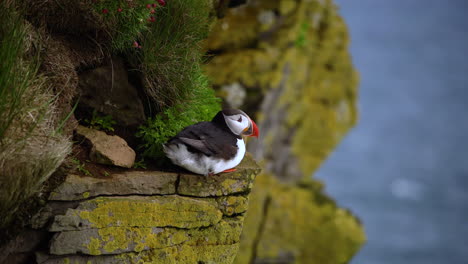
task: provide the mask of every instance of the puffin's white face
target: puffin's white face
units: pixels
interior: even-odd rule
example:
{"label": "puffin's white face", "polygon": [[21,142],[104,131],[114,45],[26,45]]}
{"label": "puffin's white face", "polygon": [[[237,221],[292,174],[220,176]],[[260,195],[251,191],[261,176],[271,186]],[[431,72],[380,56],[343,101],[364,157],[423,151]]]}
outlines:
{"label": "puffin's white face", "polygon": [[258,128],[254,121],[251,120],[247,114],[240,110],[236,109],[226,109],[219,112],[215,117],[215,118],[219,116],[221,112],[225,122],[229,128],[235,135],[239,135],[253,137],[258,137],[259,133]]}
{"label": "puffin's white face", "polygon": [[246,131],[250,129],[248,128],[251,127],[251,123],[250,119],[246,114],[242,112],[243,113],[232,115],[227,115],[223,114],[226,123],[232,132],[237,135],[241,135],[241,134]]}

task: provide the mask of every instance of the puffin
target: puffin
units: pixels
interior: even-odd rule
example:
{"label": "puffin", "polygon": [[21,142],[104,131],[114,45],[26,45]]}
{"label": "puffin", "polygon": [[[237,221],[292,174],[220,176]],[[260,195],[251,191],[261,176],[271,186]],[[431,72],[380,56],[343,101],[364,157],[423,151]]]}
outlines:
{"label": "puffin", "polygon": [[174,164],[194,173],[209,176],[223,172],[231,172],[236,170],[235,168],[242,160],[245,154],[246,150],[245,144],[243,136],[259,138],[259,131],[257,125],[247,114],[240,110],[236,109],[225,109],[218,112],[210,122],[200,122],[187,127],[163,144],[163,149],[166,155]]}

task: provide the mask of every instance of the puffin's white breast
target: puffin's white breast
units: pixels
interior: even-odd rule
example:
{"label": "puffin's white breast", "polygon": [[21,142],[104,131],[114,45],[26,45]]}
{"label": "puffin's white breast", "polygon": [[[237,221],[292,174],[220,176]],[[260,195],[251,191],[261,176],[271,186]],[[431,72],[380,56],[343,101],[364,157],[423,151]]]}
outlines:
{"label": "puffin's white breast", "polygon": [[180,166],[192,172],[199,174],[207,175],[211,173],[217,174],[225,170],[233,168],[237,166],[242,160],[245,154],[246,150],[244,141],[241,137],[241,139],[237,139],[236,145],[238,150],[235,156],[231,160],[226,160],[219,158],[192,153],[188,151],[186,146],[183,144],[164,146],[164,151],[169,159],[175,164]]}
{"label": "puffin's white breast", "polygon": [[210,165],[214,173],[216,174],[223,171],[229,169],[236,167],[242,160],[245,154],[246,150],[244,141],[241,137],[241,139],[237,139],[237,141],[236,145],[238,149],[238,150],[234,158],[230,159],[231,160],[218,159],[211,157],[205,157],[206,161],[205,162]]}

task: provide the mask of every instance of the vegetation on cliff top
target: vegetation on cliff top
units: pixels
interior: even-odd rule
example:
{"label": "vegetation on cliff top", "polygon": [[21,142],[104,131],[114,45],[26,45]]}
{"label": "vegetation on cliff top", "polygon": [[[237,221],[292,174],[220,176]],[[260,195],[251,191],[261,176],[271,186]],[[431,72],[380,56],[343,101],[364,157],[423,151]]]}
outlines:
{"label": "vegetation on cliff top", "polygon": [[165,110],[161,113],[153,117],[148,119],[147,124],[141,126],[137,134],[143,141],[142,146],[144,150],[142,154],[146,157],[155,158],[163,158],[164,154],[162,150],[162,145],[169,139],[174,136],[185,127],[200,121],[210,121],[213,116],[220,110],[220,100],[214,96],[214,92],[211,88],[207,87],[207,78],[201,75],[198,81],[199,87],[194,91],[195,95],[192,100],[188,100],[184,103],[177,104]]}
{"label": "vegetation on cliff top", "polygon": [[143,139],[144,156],[155,158],[165,157],[162,151],[162,144],[187,126],[197,122],[210,120],[220,109],[220,101],[215,95],[201,67],[203,53],[200,46],[200,42],[207,37],[209,29],[209,19],[210,7],[207,1],[201,0],[173,0],[163,8],[156,10],[157,21],[151,24],[150,29],[142,35],[141,50],[136,51],[136,56],[141,62],[141,69],[143,73],[145,92],[152,100],[159,113],[150,117],[145,125],[141,126],[137,135]]}
{"label": "vegetation on cliff top", "polygon": [[208,86],[206,82],[200,81],[204,75],[200,66],[202,62],[202,51],[199,42],[208,36],[210,7],[206,0],[173,0],[164,7],[155,11],[156,22],[151,24],[149,30],[142,35],[141,42],[141,49],[137,49],[135,56],[141,63],[141,69],[146,93],[153,101],[158,110],[183,102],[187,99],[192,99],[197,96],[196,90],[200,89],[200,85]]}
{"label": "vegetation on cliff top", "polygon": [[70,144],[66,137],[62,136],[59,132],[59,123],[55,114],[55,98],[48,88],[45,77],[37,74],[39,63],[33,43],[26,41],[33,33],[15,8],[8,2],[3,2],[0,6],[0,18],[2,22],[0,26],[0,74],[0,185],[2,189],[0,193],[0,229],[9,224],[21,203],[30,197],[41,188],[42,184],[57,168],[68,154],[70,150]]}
{"label": "vegetation on cliff top", "polygon": [[[203,60],[203,51],[199,42],[207,38],[212,17],[212,6],[210,2],[205,0],[173,0],[167,3],[163,0],[144,0],[131,2],[124,0],[101,0],[90,3],[90,7],[81,7],[83,13],[89,12],[92,14],[83,16],[88,19],[93,17],[103,22],[100,26],[110,39],[109,43],[103,42],[114,56],[118,54],[125,57],[133,79],[138,79],[132,83],[140,89],[145,108],[145,113],[148,118],[145,124],[140,127],[136,136],[142,140],[141,148],[143,156],[160,159],[164,157],[161,145],[185,127],[197,122],[210,120],[220,109],[220,101],[215,95],[201,67]],[[94,110],[93,115],[85,118],[82,123],[102,130],[113,131],[112,126],[105,117],[97,117]],[[88,24],[93,24],[91,20]]]}
{"label": "vegetation on cliff top", "polygon": [[106,23],[112,36],[112,49],[117,52],[128,50],[134,47],[138,48],[139,46],[137,39],[139,38],[142,32],[148,30],[150,23],[154,23],[156,10],[166,4],[163,0],[158,3],[153,0],[125,1],[127,0],[101,0],[99,1],[94,1],[92,6],[95,12],[103,18],[102,20]]}
{"label": "vegetation on cliff top", "polygon": [[141,146],[145,157],[156,158],[163,158],[162,144],[187,126],[200,121],[209,121],[220,109],[220,101],[215,95],[201,67],[203,53],[200,42],[208,36],[210,20],[210,14],[212,7],[208,1],[202,0],[174,0],[167,3],[161,0],[157,1],[151,1],[145,0],[131,3],[121,0],[117,1],[104,0],[93,3],[93,10],[107,25],[112,37],[111,46],[114,52],[124,52],[130,63],[139,74],[143,91],[148,98],[147,102],[147,113],[149,117],[146,124],[141,126],[136,136],[141,138],[143,142]]}
{"label": "vegetation on cliff top", "polygon": [[[2,188],[0,210],[0,228],[6,227],[13,218],[19,204],[40,189],[42,185],[63,161],[70,151],[70,141],[59,133],[63,125],[62,116],[68,114],[76,92],[80,70],[96,67],[104,63],[104,58],[119,56],[126,58],[127,66],[133,67],[141,81],[135,84],[148,97],[149,118],[138,134],[143,139],[144,155],[151,157],[162,157],[161,144],[186,126],[197,122],[211,119],[221,107],[201,68],[203,52],[199,44],[208,34],[212,5],[206,0],[174,0],[166,4],[164,0],[152,1],[146,0],[129,2],[122,0],[114,1],[106,0],[69,2],[60,0],[47,2],[28,1],[19,3],[12,1],[2,1],[0,13],[1,20],[6,22],[0,25],[0,71],[0,181]],[[110,118],[90,115],[81,120],[100,129],[114,132],[114,123]],[[90,40],[95,46],[87,44],[77,48],[67,42],[76,39],[78,33],[80,40]],[[27,9],[15,10],[15,4],[31,6]]]}

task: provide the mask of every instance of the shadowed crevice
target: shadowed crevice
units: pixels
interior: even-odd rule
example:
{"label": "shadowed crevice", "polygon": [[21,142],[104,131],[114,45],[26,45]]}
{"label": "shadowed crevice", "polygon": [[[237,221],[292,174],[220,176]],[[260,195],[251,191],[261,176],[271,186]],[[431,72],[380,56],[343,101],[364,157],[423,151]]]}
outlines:
{"label": "shadowed crevice", "polygon": [[251,264],[255,264],[257,256],[257,252],[259,243],[264,231],[266,222],[268,218],[268,209],[271,202],[271,197],[267,196],[264,202],[263,207],[262,217],[259,224],[258,231],[253,241],[252,252],[251,258],[249,262]]}

